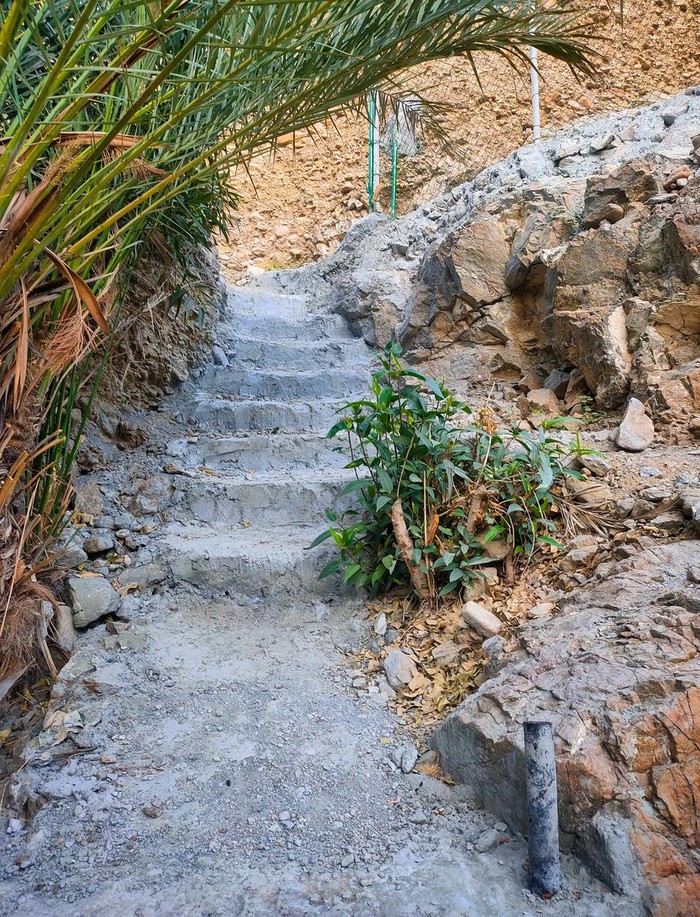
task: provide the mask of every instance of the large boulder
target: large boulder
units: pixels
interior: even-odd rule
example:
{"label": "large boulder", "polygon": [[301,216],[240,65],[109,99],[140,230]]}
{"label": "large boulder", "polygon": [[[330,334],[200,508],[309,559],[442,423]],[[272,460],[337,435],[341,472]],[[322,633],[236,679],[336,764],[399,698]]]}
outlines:
{"label": "large boulder", "polygon": [[576,848],[601,878],[659,917],[695,917],[700,914],[700,589],[697,583],[700,540],[653,547],[617,564],[610,576],[586,591],[576,591],[555,616],[524,625],[516,635],[516,648],[496,662],[496,671],[441,727],[434,738],[444,770],[474,791],[480,802],[511,824],[527,829],[522,723],[528,718],[547,716],[555,725],[562,839],[567,846]]}

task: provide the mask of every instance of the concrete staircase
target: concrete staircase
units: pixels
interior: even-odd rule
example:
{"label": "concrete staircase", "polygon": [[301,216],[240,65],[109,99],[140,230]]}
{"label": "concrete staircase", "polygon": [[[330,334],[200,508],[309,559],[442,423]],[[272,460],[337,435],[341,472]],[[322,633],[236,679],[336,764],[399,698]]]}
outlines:
{"label": "concrete staircase", "polygon": [[231,290],[225,319],[220,326],[218,343],[229,363],[206,368],[185,408],[186,418],[199,433],[198,443],[188,446],[189,475],[174,477],[170,524],[165,533],[165,551],[173,578],[190,583],[206,594],[255,599],[284,595],[298,600],[304,595],[334,595],[342,588],[337,580],[318,580],[318,573],[334,553],[330,544],[308,551],[309,545],[326,524],[326,508],[343,509],[350,502],[341,489],[356,475],[343,467],[347,460],[325,436],[343,402],[366,391],[373,366],[373,351],[361,340],[353,337],[341,316],[313,314],[304,298],[270,293]]}

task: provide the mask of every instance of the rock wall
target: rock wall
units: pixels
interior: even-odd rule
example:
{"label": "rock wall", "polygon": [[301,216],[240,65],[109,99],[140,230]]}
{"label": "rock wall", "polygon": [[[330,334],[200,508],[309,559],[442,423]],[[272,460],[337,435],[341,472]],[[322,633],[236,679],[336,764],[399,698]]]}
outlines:
{"label": "rock wall", "polygon": [[600,575],[597,583],[566,598],[554,617],[520,627],[514,650],[493,661],[491,677],[442,726],[434,739],[443,765],[450,774],[473,789],[483,805],[527,830],[522,721],[544,715],[555,723],[561,826],[564,843],[572,845],[613,888],[634,898],[659,917],[691,917],[700,913],[700,753],[700,540],[653,547],[617,564],[612,576]]}

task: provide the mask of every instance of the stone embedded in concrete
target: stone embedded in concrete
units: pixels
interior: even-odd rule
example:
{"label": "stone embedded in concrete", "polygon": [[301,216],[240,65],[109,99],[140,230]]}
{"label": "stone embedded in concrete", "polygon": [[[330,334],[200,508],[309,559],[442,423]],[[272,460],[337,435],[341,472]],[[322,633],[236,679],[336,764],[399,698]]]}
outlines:
{"label": "stone embedded in concrete", "polygon": [[87,576],[73,576],[69,578],[68,586],[73,612],[74,623],[76,627],[83,628],[105,616],[118,610],[121,603],[121,598],[109,582],[104,577],[95,575]]}

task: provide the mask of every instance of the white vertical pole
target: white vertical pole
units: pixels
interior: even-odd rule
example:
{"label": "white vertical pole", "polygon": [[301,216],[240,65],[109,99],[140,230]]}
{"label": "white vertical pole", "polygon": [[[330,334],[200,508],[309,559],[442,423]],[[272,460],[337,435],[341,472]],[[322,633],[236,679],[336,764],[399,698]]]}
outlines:
{"label": "white vertical pole", "polygon": [[537,141],[541,139],[540,100],[539,95],[539,77],[537,69],[537,49],[533,47],[529,47],[531,95],[533,134],[533,140]]}
{"label": "white vertical pole", "polygon": [[373,191],[373,197],[375,201],[379,183],[380,151],[380,132],[379,109],[379,93],[374,89],[374,103],[372,107],[373,128],[372,132],[373,144],[373,151],[372,160],[373,174],[371,178]]}

